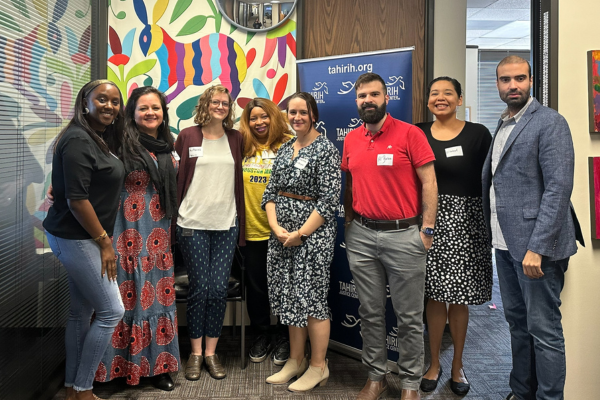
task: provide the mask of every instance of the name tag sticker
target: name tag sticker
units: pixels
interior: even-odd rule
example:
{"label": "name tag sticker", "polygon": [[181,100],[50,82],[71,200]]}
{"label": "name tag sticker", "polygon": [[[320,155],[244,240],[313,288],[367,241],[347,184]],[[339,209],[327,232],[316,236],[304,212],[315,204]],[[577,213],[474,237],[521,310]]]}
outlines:
{"label": "name tag sticker", "polygon": [[272,150],[263,150],[262,153],[261,157],[264,159],[273,159],[276,157]]}
{"label": "name tag sticker", "polygon": [[176,151],[172,151],[172,155],[173,157],[176,161],[180,161],[180,158]]}
{"label": "name tag sticker", "polygon": [[393,154],[378,154],[377,159],[377,165],[380,166],[392,166],[393,164]]}
{"label": "name tag sticker", "polygon": [[461,156],[463,156],[462,146],[456,146],[454,147],[450,147],[445,149],[446,154],[447,158]]}
{"label": "name tag sticker", "polygon": [[203,147],[190,147],[189,150],[189,158],[192,158],[203,157]]}
{"label": "name tag sticker", "polygon": [[308,159],[304,158],[299,158],[297,162],[296,162],[294,166],[299,169],[303,169],[307,166],[308,162]]}

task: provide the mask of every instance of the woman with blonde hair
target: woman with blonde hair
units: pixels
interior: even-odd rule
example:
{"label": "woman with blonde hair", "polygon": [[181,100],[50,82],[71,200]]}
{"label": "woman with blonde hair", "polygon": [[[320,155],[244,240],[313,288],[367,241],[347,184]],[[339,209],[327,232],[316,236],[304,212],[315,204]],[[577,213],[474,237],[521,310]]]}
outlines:
{"label": "woman with blonde hair", "polygon": [[261,208],[262,197],[269,180],[274,160],[281,145],[293,137],[284,115],[274,102],[263,98],[255,98],[246,105],[240,120],[240,130],[244,138],[244,158],[243,163],[246,212],[246,245],[244,249],[247,281],[247,302],[251,325],[258,335],[249,352],[249,357],[252,362],[263,362],[273,349],[272,358],[275,365],[284,365],[289,356],[289,339],[285,327],[278,322],[277,327],[271,327],[267,280],[267,260],[268,242],[271,232],[266,213]]}
{"label": "woman with blonde hair", "polygon": [[[245,243],[245,217],[242,166],[242,134],[233,128],[234,104],[228,89],[220,85],[215,85],[206,90],[199,98],[194,121],[197,125],[181,130],[174,147],[181,160],[177,177],[177,200],[179,204],[176,235],[189,278],[189,290],[187,306],[187,321],[192,350],[185,369],[185,377],[189,380],[198,380],[203,361],[213,379],[223,379],[226,373],[215,352],[222,327],[226,306],[227,288],[236,242],[243,247]],[[204,352],[201,345],[203,337],[205,344]]]}

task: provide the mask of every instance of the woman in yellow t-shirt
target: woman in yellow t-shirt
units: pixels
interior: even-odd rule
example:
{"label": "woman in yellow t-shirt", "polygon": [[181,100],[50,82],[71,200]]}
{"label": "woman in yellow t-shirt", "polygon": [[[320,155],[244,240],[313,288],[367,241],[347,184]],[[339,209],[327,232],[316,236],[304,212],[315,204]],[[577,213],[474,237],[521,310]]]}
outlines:
{"label": "woman in yellow t-shirt", "polygon": [[248,103],[242,113],[239,129],[244,136],[243,171],[246,217],[246,245],[243,249],[245,254],[247,278],[247,307],[252,327],[258,335],[249,352],[249,357],[252,362],[263,362],[273,349],[272,357],[275,365],[284,365],[289,356],[289,340],[287,328],[279,323],[275,327],[271,327],[267,279],[267,260],[268,242],[271,232],[266,213],[261,208],[261,201],[271,173],[271,169],[279,147],[293,136],[285,117],[275,103],[263,98],[255,98]]}

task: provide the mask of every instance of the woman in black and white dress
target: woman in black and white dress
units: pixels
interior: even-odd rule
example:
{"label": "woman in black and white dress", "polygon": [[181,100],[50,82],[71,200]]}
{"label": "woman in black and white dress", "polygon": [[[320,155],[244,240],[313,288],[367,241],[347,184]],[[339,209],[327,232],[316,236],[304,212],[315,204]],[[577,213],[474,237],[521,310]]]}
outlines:
{"label": "woman in black and white dress", "polygon": [[462,359],[468,324],[469,314],[468,305],[479,305],[491,300],[492,284],[492,269],[491,250],[487,237],[482,205],[481,171],[492,139],[490,133],[485,126],[456,119],[456,110],[462,103],[462,90],[459,81],[448,77],[440,77],[433,80],[429,87],[428,109],[437,117],[435,122],[416,124],[425,132],[436,158],[435,165],[439,195],[435,234],[433,244],[428,253],[425,295],[428,300],[426,311],[431,355],[431,365],[422,380],[421,389],[426,392],[434,390],[442,373],[439,357],[443,332],[448,318],[454,347],[454,355],[451,374],[451,388],[455,394],[464,395],[469,391],[470,385],[464,373]]}
{"label": "woman in black and white dress", "polygon": [[[286,384],[294,375],[300,378],[287,388],[292,391],[307,391],[318,385],[325,385],[329,375],[326,356],[330,329],[327,296],[329,285],[329,269],[333,256],[336,233],[335,213],[339,205],[341,186],[340,154],[332,142],[315,130],[314,125],[318,118],[318,112],[315,100],[310,94],[304,92],[293,95],[288,104],[288,120],[298,136],[281,145],[274,163],[270,179],[263,196],[263,204],[273,233],[269,241],[267,264],[269,296],[272,312],[279,317],[282,324],[289,326],[290,342],[290,357],[281,371],[267,378],[267,382],[273,384]],[[304,349],[307,336],[311,339],[311,352],[310,367],[304,353]]]}

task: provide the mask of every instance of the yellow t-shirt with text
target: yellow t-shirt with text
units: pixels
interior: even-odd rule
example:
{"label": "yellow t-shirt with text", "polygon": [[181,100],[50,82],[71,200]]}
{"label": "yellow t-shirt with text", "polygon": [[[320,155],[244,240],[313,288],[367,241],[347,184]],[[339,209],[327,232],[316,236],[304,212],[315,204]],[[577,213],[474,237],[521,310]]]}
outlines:
{"label": "yellow t-shirt with text", "polygon": [[246,157],[243,161],[243,174],[246,215],[246,240],[251,241],[260,241],[269,239],[271,231],[267,218],[266,212],[262,210],[261,205],[263,195],[270,177],[273,163],[275,159],[276,155],[273,151],[266,149],[259,149],[253,157]]}

